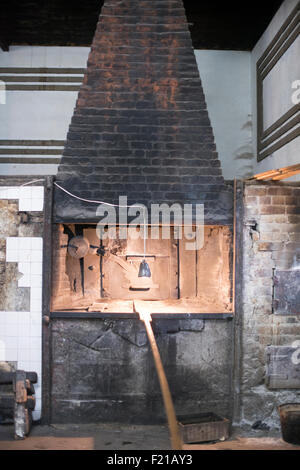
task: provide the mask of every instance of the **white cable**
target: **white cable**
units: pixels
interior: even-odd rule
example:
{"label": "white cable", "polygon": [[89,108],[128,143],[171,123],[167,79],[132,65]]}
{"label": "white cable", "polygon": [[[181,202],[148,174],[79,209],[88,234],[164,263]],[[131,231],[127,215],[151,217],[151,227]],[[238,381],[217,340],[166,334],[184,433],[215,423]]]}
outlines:
{"label": "white cable", "polygon": [[[54,185],[70,196],[78,200],[89,203],[101,204],[106,205],[111,207],[126,208],[137,207],[135,208],[143,209],[144,222],[144,226],[145,228],[146,226],[146,207],[137,205],[130,205],[132,206],[124,205],[120,205],[108,203],[103,201],[91,200],[85,199],[75,195],[59,185],[55,182],[54,181]],[[144,258],[145,259],[146,257],[146,232],[144,227]]]}
{"label": "white cable", "polygon": [[113,207],[124,208],[128,208],[135,207],[140,208],[145,210],[145,208],[144,206],[134,205],[129,206],[127,205],[120,205],[108,203],[103,201],[91,200],[85,199],[77,196],[68,191],[59,185],[55,182],[54,181],[54,185],[55,185],[60,189],[72,197],[85,202],[89,203],[93,203],[107,205]]}
{"label": "white cable", "polygon": [[39,180],[35,180],[25,183],[21,185],[19,186],[21,187],[26,186],[34,183],[43,181],[44,183],[45,179],[37,179]]}
{"label": "white cable", "polygon": [[[135,207],[143,210],[144,222],[144,260],[146,257],[146,233],[145,229],[146,225],[146,209],[144,206],[136,205],[130,205],[132,206],[124,205],[120,205],[108,203],[103,201],[91,200],[85,199],[77,196],[68,191],[55,182],[54,181],[54,185],[70,196],[78,200],[89,203],[101,204],[106,205],[112,207],[124,208],[128,208]],[[37,179],[39,180],[35,180],[19,185],[22,187],[35,183],[45,181],[45,179]]]}

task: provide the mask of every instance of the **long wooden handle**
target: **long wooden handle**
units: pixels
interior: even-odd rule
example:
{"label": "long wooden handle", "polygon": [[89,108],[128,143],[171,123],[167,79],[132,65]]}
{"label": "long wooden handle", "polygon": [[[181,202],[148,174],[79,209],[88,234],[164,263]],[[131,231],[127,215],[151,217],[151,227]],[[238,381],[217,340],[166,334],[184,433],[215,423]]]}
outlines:
{"label": "long wooden handle", "polygon": [[144,323],[149,341],[151,346],[152,351],[158,376],[163,397],[170,433],[172,449],[175,450],[182,450],[183,446],[179,431],[177,420],[171,394],[168,383],[163,366],[160,355],[154,335],[151,324],[151,315],[143,314],[139,316]]}

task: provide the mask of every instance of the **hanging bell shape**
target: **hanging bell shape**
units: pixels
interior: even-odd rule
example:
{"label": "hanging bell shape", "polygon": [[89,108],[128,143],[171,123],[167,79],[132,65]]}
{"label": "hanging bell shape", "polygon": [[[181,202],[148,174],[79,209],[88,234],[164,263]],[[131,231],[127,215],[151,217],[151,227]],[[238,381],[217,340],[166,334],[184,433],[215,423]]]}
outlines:
{"label": "hanging bell shape", "polygon": [[143,277],[150,278],[151,276],[151,272],[150,268],[148,264],[145,260],[143,260],[140,265],[139,270],[138,278]]}

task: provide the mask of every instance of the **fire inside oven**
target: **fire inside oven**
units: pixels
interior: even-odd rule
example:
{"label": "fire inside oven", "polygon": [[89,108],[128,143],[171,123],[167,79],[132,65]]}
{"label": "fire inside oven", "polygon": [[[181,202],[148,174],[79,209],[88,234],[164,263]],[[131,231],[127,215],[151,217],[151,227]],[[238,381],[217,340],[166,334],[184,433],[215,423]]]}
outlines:
{"label": "fire inside oven", "polygon": [[[156,227],[156,238],[152,236],[152,227],[148,227],[148,233],[145,252],[144,238],[136,228],[127,227],[127,238],[121,236],[120,228],[116,228],[115,237],[100,239],[96,226],[71,224],[55,225],[54,235],[52,311],[61,311],[72,310],[95,312],[133,312],[133,302],[137,300],[152,302],[152,307],[162,312],[166,311],[213,312],[230,312],[232,308],[231,275],[231,259],[232,237],[230,228],[221,226],[205,227],[201,247],[191,250],[186,238],[177,236],[178,227],[171,226],[167,232],[163,227]],[[195,227],[191,227],[191,231],[195,232]]]}

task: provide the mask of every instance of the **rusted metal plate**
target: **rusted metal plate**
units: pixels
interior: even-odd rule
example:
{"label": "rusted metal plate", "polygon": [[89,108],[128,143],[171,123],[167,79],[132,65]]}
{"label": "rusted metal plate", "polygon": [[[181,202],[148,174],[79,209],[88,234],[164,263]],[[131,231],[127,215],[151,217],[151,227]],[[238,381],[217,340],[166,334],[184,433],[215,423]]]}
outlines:
{"label": "rusted metal plate", "polygon": [[295,342],[294,346],[290,347],[278,346],[271,346],[266,349],[267,363],[266,384],[269,389],[300,389],[300,342]]}
{"label": "rusted metal plate", "polygon": [[283,271],[276,271],[274,278],[274,293],[273,308],[275,314],[286,315],[300,315],[300,268],[299,270]]}

